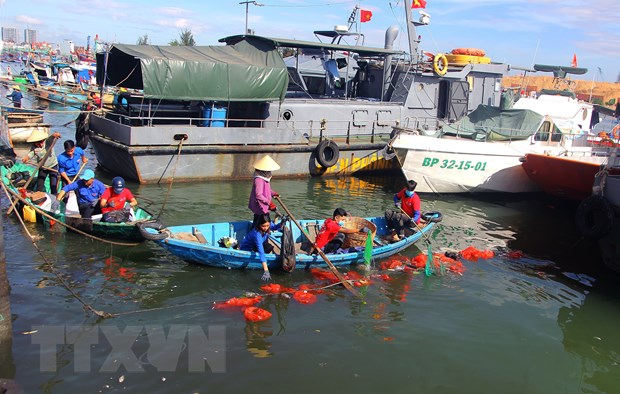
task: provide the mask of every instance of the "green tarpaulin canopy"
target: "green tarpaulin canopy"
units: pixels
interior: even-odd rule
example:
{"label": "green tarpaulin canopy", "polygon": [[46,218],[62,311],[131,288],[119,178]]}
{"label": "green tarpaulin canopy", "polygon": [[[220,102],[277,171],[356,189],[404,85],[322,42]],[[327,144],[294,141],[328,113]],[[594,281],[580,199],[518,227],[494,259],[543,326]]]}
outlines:
{"label": "green tarpaulin canopy", "polygon": [[288,72],[283,60],[274,46],[251,38],[229,46],[164,46],[115,44],[108,53],[101,53],[97,54],[97,81],[101,84],[105,75],[105,85],[110,85],[143,90],[145,98],[181,100],[236,101],[262,101],[283,100],[288,83]]}
{"label": "green tarpaulin canopy", "polygon": [[505,140],[516,140],[525,139],[537,132],[544,120],[544,116],[530,110],[516,109],[503,110],[496,107],[484,105],[480,105],[474,111],[456,123],[449,125],[443,127],[443,134],[450,135],[457,135],[461,137],[474,139],[479,141],[490,140],[500,141]]}

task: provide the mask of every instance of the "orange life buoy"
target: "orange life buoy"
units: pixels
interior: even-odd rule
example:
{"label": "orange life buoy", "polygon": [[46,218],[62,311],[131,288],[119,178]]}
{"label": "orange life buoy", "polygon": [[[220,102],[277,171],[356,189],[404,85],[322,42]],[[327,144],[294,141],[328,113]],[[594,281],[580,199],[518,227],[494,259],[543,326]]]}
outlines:
{"label": "orange life buoy", "polygon": [[479,56],[484,57],[486,54],[484,50],[476,48],[456,48],[451,51],[452,54],[460,55]]}
{"label": "orange life buoy", "polygon": [[612,139],[616,140],[620,139],[620,123],[617,125],[612,129],[611,136]]}

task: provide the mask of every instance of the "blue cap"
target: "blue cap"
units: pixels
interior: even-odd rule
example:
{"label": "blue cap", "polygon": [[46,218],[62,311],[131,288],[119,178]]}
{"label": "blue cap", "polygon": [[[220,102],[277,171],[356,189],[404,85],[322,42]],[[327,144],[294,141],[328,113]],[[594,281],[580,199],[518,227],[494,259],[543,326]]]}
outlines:
{"label": "blue cap", "polygon": [[94,170],[88,169],[87,170],[86,169],[81,177],[81,179],[86,181],[94,178],[95,176],[95,175],[93,171]]}

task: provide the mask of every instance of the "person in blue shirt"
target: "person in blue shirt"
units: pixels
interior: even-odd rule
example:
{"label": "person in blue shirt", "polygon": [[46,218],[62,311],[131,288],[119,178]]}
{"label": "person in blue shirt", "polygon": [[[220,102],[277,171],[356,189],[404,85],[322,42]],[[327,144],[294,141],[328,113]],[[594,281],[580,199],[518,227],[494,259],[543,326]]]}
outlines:
{"label": "person in blue shirt", "polygon": [[13,85],[13,90],[10,94],[5,97],[9,98],[13,103],[14,108],[21,108],[21,101],[23,97],[18,85]]}
{"label": "person in blue shirt", "polygon": [[64,152],[58,155],[58,159],[59,173],[64,184],[66,185],[70,184],[72,180],[79,171],[82,163],[87,163],[88,161],[82,148],[76,147],[74,141],[70,140],[66,140],[64,143]]}
{"label": "person in blue shirt", "polygon": [[244,238],[241,242],[239,248],[241,250],[258,252],[260,260],[262,264],[264,272],[261,278],[262,280],[267,281],[271,280],[271,276],[267,264],[266,254],[273,252],[273,247],[269,242],[269,235],[271,231],[275,231],[280,229],[282,225],[282,222],[275,224],[271,222],[268,214],[265,214],[258,217],[256,223],[257,223]]}
{"label": "person in blue shirt", "polygon": [[59,193],[56,200],[52,205],[52,211],[58,210],[60,199],[61,201],[67,192],[75,191],[79,208],[80,214],[83,218],[90,218],[94,215],[101,213],[100,198],[106,189],[105,185],[100,181],[95,179],[93,170],[87,169],[83,174],[78,181],[65,186]]}

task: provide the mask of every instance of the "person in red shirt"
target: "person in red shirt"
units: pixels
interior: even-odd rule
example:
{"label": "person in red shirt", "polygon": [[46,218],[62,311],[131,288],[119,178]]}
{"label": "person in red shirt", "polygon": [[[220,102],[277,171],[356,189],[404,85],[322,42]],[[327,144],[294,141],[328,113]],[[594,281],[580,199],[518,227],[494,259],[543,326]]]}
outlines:
{"label": "person in red shirt", "polygon": [[421,202],[419,197],[414,191],[418,183],[413,180],[408,180],[404,188],[394,195],[394,203],[398,211],[386,210],[386,219],[388,223],[388,227],[394,230],[394,241],[412,234],[416,225],[420,223],[421,217]]}
{"label": "person in red shirt", "polygon": [[[118,222],[118,215],[110,214],[110,212],[121,211],[124,209],[127,201],[132,208],[138,205],[137,201],[130,190],[125,187],[125,180],[121,177],[115,177],[112,181],[112,186],[107,188],[104,192],[101,197],[100,203],[104,221]],[[125,220],[129,219],[128,214]]]}
{"label": "person in red shirt", "polygon": [[341,247],[344,242],[347,233],[348,234],[357,233],[358,231],[354,229],[348,229],[343,227],[346,221],[347,213],[343,208],[336,208],[333,214],[333,218],[329,218],[325,220],[318,233],[316,239],[315,244],[317,248],[321,248],[326,253],[333,253]]}
{"label": "person in red shirt", "polygon": [[408,180],[405,187],[400,191],[394,195],[394,202],[395,206],[405,212],[416,224],[420,224],[421,212],[421,201],[418,195],[414,191],[417,186],[417,182],[413,180]]}

